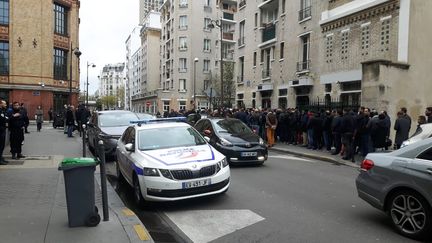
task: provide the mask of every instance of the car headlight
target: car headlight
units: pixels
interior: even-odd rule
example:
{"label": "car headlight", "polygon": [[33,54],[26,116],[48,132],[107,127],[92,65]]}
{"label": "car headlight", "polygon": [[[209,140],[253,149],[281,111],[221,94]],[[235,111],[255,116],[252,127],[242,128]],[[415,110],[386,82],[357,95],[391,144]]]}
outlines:
{"label": "car headlight", "polygon": [[144,173],[144,176],[153,176],[157,177],[160,176],[158,170],[154,168],[145,168],[143,169]]}
{"label": "car headlight", "polygon": [[220,138],[220,141],[221,145],[226,146],[233,146],[233,144],[227,140],[223,138]]}
{"label": "car headlight", "polygon": [[261,137],[259,140],[259,144],[262,145],[266,144],[265,143],[265,142]]}
{"label": "car headlight", "polygon": [[164,177],[169,179],[173,179],[173,178],[169,170],[163,169],[159,169],[161,173]]}
{"label": "car headlight", "polygon": [[220,161],[222,165],[222,167],[224,167],[228,166],[228,162],[226,158],[225,158]]}

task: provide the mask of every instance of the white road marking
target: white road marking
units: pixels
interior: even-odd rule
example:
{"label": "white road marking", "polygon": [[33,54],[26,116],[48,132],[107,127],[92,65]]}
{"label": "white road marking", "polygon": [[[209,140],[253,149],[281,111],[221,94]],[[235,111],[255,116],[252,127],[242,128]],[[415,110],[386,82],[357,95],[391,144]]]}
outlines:
{"label": "white road marking", "polygon": [[194,210],[192,211],[164,212],[167,217],[185,234],[195,243],[202,243],[209,242],[261,221],[266,219],[249,210]]}
{"label": "white road marking", "polygon": [[314,161],[307,159],[302,158],[293,156],[281,155],[270,155],[267,157],[272,158],[276,158],[290,160],[298,160],[307,162],[312,163],[316,163],[316,161]]}

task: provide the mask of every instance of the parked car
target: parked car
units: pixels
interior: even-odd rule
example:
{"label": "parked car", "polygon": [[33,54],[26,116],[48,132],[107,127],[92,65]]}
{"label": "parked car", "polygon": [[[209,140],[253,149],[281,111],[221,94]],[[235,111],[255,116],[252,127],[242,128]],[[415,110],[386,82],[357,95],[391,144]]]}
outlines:
{"label": "parked car", "polygon": [[226,156],[228,161],[233,164],[246,163],[263,164],[268,156],[268,151],[265,142],[257,135],[245,124],[238,119],[230,118],[223,119],[219,118],[205,118],[198,121],[194,128],[204,136],[208,137],[209,143],[220,152]]}
{"label": "parked car", "polygon": [[91,151],[97,153],[97,149],[98,141],[100,140],[104,141],[105,153],[107,160],[115,159],[117,142],[123,133],[130,124],[131,121],[139,120],[138,116],[134,113],[130,111],[114,110],[107,111],[103,111],[95,112],[88,122],[87,128],[88,146]]}
{"label": "parked car", "polygon": [[416,142],[419,141],[423,140],[427,138],[432,137],[432,123],[430,123],[421,125],[420,126],[412,136],[407,140],[402,143],[401,147],[404,147]]}
{"label": "parked car", "polygon": [[228,190],[230,183],[230,169],[224,156],[209,145],[203,137],[192,127],[184,122],[175,122],[182,120],[179,118],[170,118],[166,119],[156,119],[150,122],[140,122],[127,128],[117,145],[117,177],[121,180],[126,180],[134,189],[134,198],[139,205],[146,201],[172,201],[199,197],[223,193]]}
{"label": "parked car", "polygon": [[360,173],[356,180],[358,196],[373,206],[387,213],[397,231],[403,235],[416,239],[432,239],[432,138],[428,138],[405,147],[390,153],[372,153],[368,154],[362,163]]}
{"label": "parked car", "polygon": [[136,114],[139,118],[141,120],[147,120],[154,119],[157,117],[151,114],[145,113],[136,113]]}

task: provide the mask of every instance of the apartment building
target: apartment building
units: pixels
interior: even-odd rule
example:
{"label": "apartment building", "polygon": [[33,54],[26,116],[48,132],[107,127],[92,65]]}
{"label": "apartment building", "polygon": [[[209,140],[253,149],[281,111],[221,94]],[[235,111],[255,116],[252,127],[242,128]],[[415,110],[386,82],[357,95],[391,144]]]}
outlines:
{"label": "apartment building", "polygon": [[158,100],[156,99],[160,83],[160,35],[161,31],[160,12],[150,11],[140,31],[140,43],[139,54],[140,58],[138,72],[139,78],[137,79],[138,85],[136,88],[132,88],[131,97],[132,105],[131,110],[138,112],[152,113],[153,114],[157,113],[157,106]]}
{"label": "apartment building", "polygon": [[178,110],[201,109],[210,107],[210,102],[215,100],[221,92],[216,89],[220,86],[220,69],[222,63],[234,63],[234,49],[236,44],[235,35],[236,22],[234,17],[237,10],[237,1],[227,0],[217,1],[199,1],[183,0],[177,1],[165,0],[161,8],[162,34],[161,43],[161,70],[160,91],[155,93],[155,97],[158,101],[158,111],[162,113],[171,109]]}
{"label": "apartment building", "polygon": [[104,66],[102,70],[100,75],[98,76],[99,80],[99,93],[100,97],[109,96],[116,96],[116,104],[120,108],[124,102],[124,93],[126,76],[125,69],[125,63],[118,63],[116,64],[108,64]]}
{"label": "apartment building", "polygon": [[[24,0],[0,0],[0,96],[11,102],[15,101],[24,103],[29,113],[29,117],[34,117],[34,113],[39,104],[46,111],[52,108],[56,111],[62,110],[64,104],[72,103],[76,105],[78,101],[79,87],[79,56],[80,52],[75,48],[79,46],[79,21],[78,17],[80,4],[78,0],[44,0],[40,1]],[[44,113],[45,119],[49,119],[47,113]]]}
{"label": "apartment building", "polygon": [[296,106],[308,102],[313,93],[316,86],[319,82],[316,78],[319,72],[319,42],[321,34],[319,24],[322,5],[322,1],[314,0],[303,0],[289,1],[285,0],[257,1],[241,0],[239,4],[239,10],[237,16],[238,26],[237,31],[239,36],[236,52],[236,74],[237,78],[236,98],[237,106],[242,107],[271,108],[279,107],[283,108]]}
{"label": "apartment building", "polygon": [[414,119],[423,114],[425,107],[432,105],[432,98],[429,92],[432,87],[432,81],[428,72],[431,65],[428,42],[432,37],[432,32],[427,29],[431,19],[432,1],[400,0],[330,0],[327,10],[323,11],[320,24],[323,33],[321,44],[322,70],[320,78],[321,84],[325,86],[325,96],[327,100],[339,96],[343,102],[357,102],[362,105],[380,110],[387,110],[392,117],[396,118],[396,112],[402,107],[406,107]]}
{"label": "apartment building", "polygon": [[125,77],[125,110],[132,110],[132,97],[140,92],[139,88],[141,81],[142,57],[142,53],[140,35],[139,31],[140,27],[138,26],[133,28],[131,33],[125,41],[126,46]]}
{"label": "apartment building", "polygon": [[142,25],[146,22],[147,16],[151,11],[158,11],[163,2],[163,0],[139,0],[139,24]]}

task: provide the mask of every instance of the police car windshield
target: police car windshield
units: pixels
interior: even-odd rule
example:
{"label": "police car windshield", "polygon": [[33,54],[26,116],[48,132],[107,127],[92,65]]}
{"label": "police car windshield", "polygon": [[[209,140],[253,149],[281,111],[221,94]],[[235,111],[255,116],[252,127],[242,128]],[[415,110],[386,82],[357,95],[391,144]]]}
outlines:
{"label": "police car windshield", "polygon": [[102,127],[110,127],[125,126],[129,126],[131,120],[136,120],[139,118],[134,113],[124,112],[114,112],[112,113],[100,113],[99,116],[99,126]]}
{"label": "police car windshield", "polygon": [[206,144],[206,142],[201,135],[196,132],[192,127],[171,127],[167,128],[165,127],[163,128],[159,128],[147,129],[139,131],[139,138],[138,142],[139,144],[138,148],[143,151],[148,150],[162,149],[176,147],[181,147],[202,145]]}

